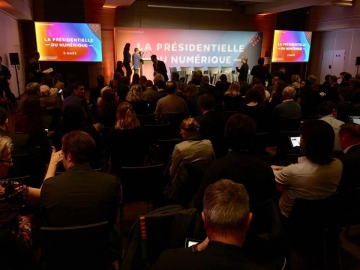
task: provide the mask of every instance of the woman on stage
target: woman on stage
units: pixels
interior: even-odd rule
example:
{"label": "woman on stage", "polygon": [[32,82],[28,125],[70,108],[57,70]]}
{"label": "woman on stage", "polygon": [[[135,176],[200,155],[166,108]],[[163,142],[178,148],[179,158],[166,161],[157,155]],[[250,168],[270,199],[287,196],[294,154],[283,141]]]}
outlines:
{"label": "woman on stage", "polygon": [[131,77],[132,71],[130,65],[131,60],[130,47],[130,43],[126,43],[124,48],[123,55],[123,63],[126,70],[126,76],[129,80],[129,82]]}

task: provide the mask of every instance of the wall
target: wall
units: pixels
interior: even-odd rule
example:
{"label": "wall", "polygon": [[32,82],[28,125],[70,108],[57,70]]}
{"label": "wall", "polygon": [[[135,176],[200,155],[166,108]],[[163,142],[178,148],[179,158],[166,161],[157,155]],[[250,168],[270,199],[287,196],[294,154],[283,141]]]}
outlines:
{"label": "wall", "polygon": [[20,38],[18,21],[0,10],[0,33],[1,47],[0,54],[3,59],[2,64],[8,67],[13,77],[9,81],[11,90],[16,96],[20,95],[18,93],[16,81],[15,70],[10,64],[9,53],[13,53],[17,52],[19,54],[20,64],[20,70],[18,71],[20,86],[20,93],[24,92],[25,79],[23,73],[24,68],[25,70],[25,64],[22,60],[22,54]]}

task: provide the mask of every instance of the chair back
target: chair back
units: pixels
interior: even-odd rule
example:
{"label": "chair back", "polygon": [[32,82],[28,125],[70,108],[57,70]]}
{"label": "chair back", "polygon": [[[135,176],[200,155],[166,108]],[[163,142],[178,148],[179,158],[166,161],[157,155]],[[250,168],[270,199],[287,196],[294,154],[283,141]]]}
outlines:
{"label": "chair back", "polygon": [[208,67],[208,71],[209,71],[211,76],[215,75],[215,74],[219,73],[219,68],[217,67]]}
{"label": "chair back", "polygon": [[55,270],[59,269],[110,269],[112,262],[110,250],[110,238],[109,240],[110,227],[107,221],[94,224],[71,227],[41,227],[40,230],[42,254],[45,260],[46,268]]}
{"label": "chair back", "polygon": [[192,74],[192,70],[191,67],[180,67],[180,70],[185,72],[185,75],[191,75]]}
{"label": "chair back", "polygon": [[157,143],[158,149],[158,153],[157,151],[158,158],[158,162],[164,164],[168,164],[169,161],[174,150],[175,145],[182,142],[183,140],[179,138],[171,138],[173,139],[160,140],[159,139]]}
{"label": "chair back", "polygon": [[155,115],[153,114],[145,114],[143,115],[137,115],[138,120],[139,120],[141,125],[155,125],[156,123]]}
{"label": "chair back", "polygon": [[231,66],[227,66],[227,67],[222,66],[221,69],[221,73],[232,73],[232,67]]}
{"label": "chair back", "polygon": [[204,73],[204,66],[200,67],[194,67],[194,71],[201,70],[203,75]]}
{"label": "chair back", "polygon": [[176,67],[169,67],[170,73],[171,76],[171,73],[176,72],[178,72]]}
{"label": "chair back", "polygon": [[156,143],[158,140],[163,139],[168,139],[171,137],[170,133],[171,127],[170,129],[170,124],[158,124],[154,125],[145,125],[144,127],[146,131],[146,133],[148,137],[149,143]]}

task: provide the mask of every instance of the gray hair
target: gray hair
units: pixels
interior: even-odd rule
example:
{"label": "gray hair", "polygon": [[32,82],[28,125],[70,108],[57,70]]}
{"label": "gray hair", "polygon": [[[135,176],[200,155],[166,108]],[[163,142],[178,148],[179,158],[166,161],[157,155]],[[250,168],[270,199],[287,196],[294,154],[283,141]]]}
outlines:
{"label": "gray hair", "polygon": [[3,157],[6,152],[10,153],[13,147],[13,146],[11,138],[10,138],[6,136],[0,136],[0,158],[4,158]]}

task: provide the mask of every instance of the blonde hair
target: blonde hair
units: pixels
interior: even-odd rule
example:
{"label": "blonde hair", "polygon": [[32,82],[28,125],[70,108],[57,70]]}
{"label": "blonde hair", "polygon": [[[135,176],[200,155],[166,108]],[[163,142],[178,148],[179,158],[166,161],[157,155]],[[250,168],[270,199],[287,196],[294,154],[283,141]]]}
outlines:
{"label": "blonde hair", "polygon": [[199,128],[199,124],[198,123],[195,119],[196,118],[188,117],[182,121],[180,125],[180,129],[184,130],[189,133],[193,133],[198,132]]}
{"label": "blonde hair", "polygon": [[291,78],[292,82],[294,79],[294,82],[296,82],[300,83],[301,81],[301,79],[299,75],[295,74],[293,74]]}
{"label": "blonde hair", "polygon": [[4,156],[6,152],[11,153],[12,147],[13,149],[13,144],[11,138],[10,138],[6,136],[0,136],[0,159]]}
{"label": "blonde hair", "polygon": [[153,83],[154,81],[154,85],[155,85],[157,81],[165,81],[164,76],[162,74],[158,73],[154,76]]}
{"label": "blonde hair", "polygon": [[140,123],[136,116],[136,114],[132,107],[130,103],[125,101],[120,103],[117,109],[117,121],[115,127],[117,129],[125,130],[126,129],[133,129],[136,127],[140,126]]}
{"label": "blonde hair", "polygon": [[126,97],[127,102],[128,101],[132,101],[135,100],[143,99],[143,97],[142,86],[138,84],[134,84],[130,89]]}
{"label": "blonde hair", "polygon": [[224,94],[225,95],[233,97],[240,95],[240,85],[239,83],[235,81],[234,83],[233,81],[229,88]]}

